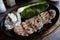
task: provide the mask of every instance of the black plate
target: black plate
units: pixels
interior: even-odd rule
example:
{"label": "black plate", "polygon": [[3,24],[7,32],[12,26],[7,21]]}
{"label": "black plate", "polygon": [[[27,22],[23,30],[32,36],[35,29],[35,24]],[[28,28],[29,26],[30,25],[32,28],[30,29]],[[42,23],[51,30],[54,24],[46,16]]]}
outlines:
{"label": "black plate", "polygon": [[[27,39],[31,38],[30,39],[34,37],[35,36],[43,34],[42,33],[46,31],[50,28],[55,24],[59,17],[59,12],[58,8],[51,4],[49,4],[50,6],[47,10],[53,9],[56,11],[56,15],[54,19],[52,19],[52,23],[47,25],[43,25],[45,26],[40,30],[39,30],[35,33],[32,34],[27,37],[25,36],[20,36],[22,35],[19,36],[15,34],[10,30],[11,31],[5,31],[4,22],[7,15],[7,13],[1,22],[0,25],[1,23],[0,27],[1,31],[7,36],[13,38],[25,39],[23,40]],[[15,10],[20,7],[20,6],[10,11],[11,12]],[[46,10],[45,10],[45,11],[46,11]]]}

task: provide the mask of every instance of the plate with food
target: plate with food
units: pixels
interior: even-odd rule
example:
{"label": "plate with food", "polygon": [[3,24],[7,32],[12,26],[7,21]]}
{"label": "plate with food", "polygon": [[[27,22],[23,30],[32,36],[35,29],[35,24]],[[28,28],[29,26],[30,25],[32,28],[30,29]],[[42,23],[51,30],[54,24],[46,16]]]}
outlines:
{"label": "plate with food", "polygon": [[21,7],[16,8],[7,13],[3,19],[2,18],[1,25],[0,24],[1,28],[0,26],[2,32],[6,35],[13,38],[26,39],[32,38],[38,36],[36,35],[41,35],[42,33],[46,31],[54,25],[57,21],[59,17],[59,12],[58,8],[53,5],[48,3],[49,2],[44,1],[42,2],[29,3],[25,5],[24,5]]}

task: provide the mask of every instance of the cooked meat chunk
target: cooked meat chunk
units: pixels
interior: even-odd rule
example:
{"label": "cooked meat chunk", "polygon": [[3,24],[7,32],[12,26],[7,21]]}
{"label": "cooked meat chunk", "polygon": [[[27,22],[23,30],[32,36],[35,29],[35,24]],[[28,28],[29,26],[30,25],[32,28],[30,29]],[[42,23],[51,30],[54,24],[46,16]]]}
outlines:
{"label": "cooked meat chunk", "polygon": [[34,25],[34,18],[33,18],[26,20],[26,22],[28,25],[29,26],[34,29],[33,30],[33,31],[37,31],[35,26]]}
{"label": "cooked meat chunk", "polygon": [[43,23],[46,24],[47,23],[51,23],[50,16],[47,10],[46,12],[44,12],[40,14],[42,18],[41,18]]}
{"label": "cooked meat chunk", "polygon": [[31,25],[28,25],[24,22],[22,22],[22,26],[26,31],[28,34],[32,34],[33,33],[33,29],[29,26]]}
{"label": "cooked meat chunk", "polygon": [[21,25],[20,26],[14,27],[14,32],[19,35],[25,36],[29,36],[28,35]]}
{"label": "cooked meat chunk", "polygon": [[49,10],[50,19],[53,19],[56,15],[56,11],[51,9],[52,10]]}

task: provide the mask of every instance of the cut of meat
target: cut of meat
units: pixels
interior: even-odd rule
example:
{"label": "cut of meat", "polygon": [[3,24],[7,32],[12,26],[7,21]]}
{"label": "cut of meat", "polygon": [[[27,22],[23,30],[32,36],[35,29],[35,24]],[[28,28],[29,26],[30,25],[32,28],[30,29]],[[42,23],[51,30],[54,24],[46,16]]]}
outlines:
{"label": "cut of meat", "polygon": [[53,19],[56,15],[56,11],[51,9],[52,10],[49,10],[50,19]]}

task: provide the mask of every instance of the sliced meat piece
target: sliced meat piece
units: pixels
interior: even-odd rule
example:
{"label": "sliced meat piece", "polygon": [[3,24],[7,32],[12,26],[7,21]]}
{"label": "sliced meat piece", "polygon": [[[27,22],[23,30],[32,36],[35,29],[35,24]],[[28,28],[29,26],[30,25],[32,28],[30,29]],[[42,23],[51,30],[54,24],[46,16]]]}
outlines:
{"label": "sliced meat piece", "polygon": [[24,29],[27,29],[28,27],[28,25],[24,22],[21,23],[21,24]]}
{"label": "sliced meat piece", "polygon": [[49,18],[49,14],[47,10],[46,12],[44,12],[40,14],[42,18]]}
{"label": "sliced meat piece", "polygon": [[[28,26],[30,26],[33,30],[34,31],[36,32],[37,31],[35,26],[34,25],[34,20],[36,19],[32,18],[28,20],[26,20],[26,24],[27,22]],[[29,23],[30,24],[28,24],[28,23]]]}
{"label": "sliced meat piece", "polygon": [[33,24],[29,25],[33,28],[34,32],[37,32],[37,29],[35,25]]}
{"label": "sliced meat piece", "polygon": [[38,25],[39,21],[38,23],[38,18],[35,19],[35,24],[33,25],[35,25],[37,29],[36,30],[40,29],[39,28],[39,23]]}
{"label": "sliced meat piece", "polygon": [[26,34],[25,35],[25,30],[23,29],[21,25],[20,26],[14,27],[14,32],[19,35],[25,36]]}
{"label": "sliced meat piece", "polygon": [[52,10],[49,10],[50,19],[53,19],[56,15],[56,11],[51,9]]}
{"label": "sliced meat piece", "polygon": [[38,23],[39,27],[39,30],[41,30],[41,28],[42,28],[44,24],[41,22]]}
{"label": "sliced meat piece", "polygon": [[32,30],[31,26],[29,26],[24,22],[22,22],[22,25],[23,27],[26,31],[26,33],[31,34],[33,33],[33,28]]}
{"label": "sliced meat piece", "polygon": [[37,22],[39,21],[37,20],[35,20],[35,25],[37,28],[37,30],[42,28],[43,26],[43,25],[42,21]]}
{"label": "sliced meat piece", "polygon": [[46,12],[44,12],[40,14],[42,18],[41,17],[43,24],[50,23],[51,23],[50,16],[47,10]]}
{"label": "sliced meat piece", "polygon": [[43,18],[42,21],[42,23],[47,24],[47,23],[51,23],[51,20],[47,18]]}

